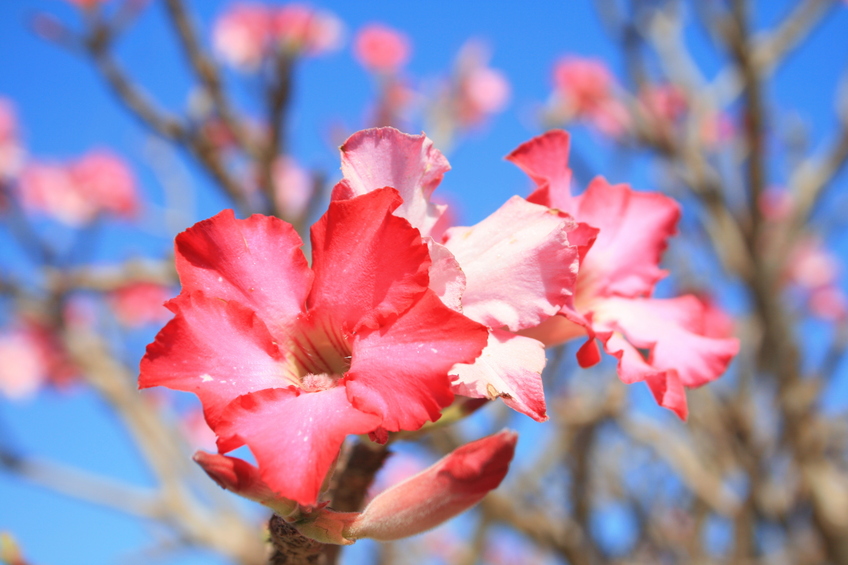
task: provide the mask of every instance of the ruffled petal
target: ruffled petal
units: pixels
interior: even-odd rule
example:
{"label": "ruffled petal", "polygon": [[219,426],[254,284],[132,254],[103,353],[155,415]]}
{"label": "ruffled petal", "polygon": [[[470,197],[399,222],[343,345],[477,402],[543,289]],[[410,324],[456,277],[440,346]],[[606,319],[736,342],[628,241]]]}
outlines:
{"label": "ruffled petal", "polygon": [[466,275],[467,285],[462,300],[464,313],[471,318],[494,328],[505,326],[514,331],[534,326],[557,312],[573,295],[579,259],[577,247],[569,244],[568,232],[577,226],[570,218],[515,196],[494,213],[475,226],[451,228],[446,234],[445,246],[454,254]]}
{"label": "ruffled petal", "polygon": [[409,222],[391,214],[402,201],[396,190],[387,187],[350,199],[331,202],[327,212],[312,228],[314,284],[308,300],[309,310],[318,309],[331,313],[335,321],[351,331],[356,331],[358,327],[373,328],[389,322],[408,309],[427,289],[429,280],[428,271],[431,263],[426,243],[422,241],[418,230],[410,226]]}
{"label": "ruffled petal", "polygon": [[367,433],[379,426],[379,417],[356,410],[348,400],[343,387],[334,387],[320,392],[302,393],[294,389],[268,389],[247,394],[236,399],[227,407],[215,428],[219,436],[218,446],[222,454],[246,443],[256,458],[262,481],[275,493],[306,506],[316,506],[323,482],[347,435]]}
{"label": "ruffled petal", "polygon": [[211,218],[200,222],[177,236],[175,261],[184,292],[202,290],[209,296],[227,300],[235,300],[255,311],[275,335],[301,312],[312,281],[312,275],[301,249],[302,241],[292,226],[274,217],[255,215],[245,220],[236,220],[232,210],[225,210]]}
{"label": "ruffled petal", "polygon": [[253,311],[235,301],[228,302],[207,296],[201,290],[175,298],[167,304],[176,315],[158,334],[155,341],[149,345],[140,367],[139,388],[162,386],[197,394],[203,404],[205,417],[212,427],[217,420],[223,408],[234,398],[251,391],[291,385],[283,369],[284,356],[265,325]]}
{"label": "ruffled petal", "polygon": [[384,187],[396,188],[403,199],[395,214],[405,218],[425,236],[439,237],[441,233],[434,233],[434,228],[444,212],[444,206],[437,206],[430,202],[430,196],[450,166],[443,154],[434,148],[432,141],[424,135],[409,135],[392,128],[385,127],[365,130],[353,134],[341,147],[342,171],[347,185],[335,191],[333,197],[359,195]]}
{"label": "ruffled petal", "polygon": [[649,296],[658,280],[667,274],[657,266],[667,245],[667,239],[675,233],[680,213],[679,205],[672,199],[659,193],[636,192],[627,185],[611,185],[601,177],[594,179],[585,192],[577,198],[578,204],[575,214],[575,218],[600,230],[581,266],[578,294],[590,292],[594,296]]}
{"label": "ruffled petal", "polygon": [[688,408],[685,390],[677,372],[673,369],[667,370],[660,370],[648,363],[638,349],[619,333],[615,332],[598,332],[598,336],[604,344],[605,352],[618,358],[618,374],[622,381],[628,384],[641,381],[645,381],[658,404],[671,410],[684,421],[688,416]]}
{"label": "ruffled petal", "polygon": [[383,428],[388,431],[415,430],[425,423],[439,418],[441,409],[450,404],[453,399],[448,371],[455,363],[470,363],[481,353],[487,341],[487,329],[444,306],[436,295],[429,290],[412,308],[390,325],[375,331],[358,335],[353,344],[352,365],[344,380],[351,401],[357,409],[381,416]]}
{"label": "ruffled petal", "polygon": [[551,130],[522,144],[507,156],[506,160],[512,162],[524,171],[537,185],[537,189],[528,197],[528,201],[568,213],[573,213],[574,203],[570,190],[572,172],[568,165],[568,159],[570,147],[570,135],[562,130]]}
{"label": "ruffled petal", "polygon": [[688,387],[697,387],[716,379],[724,372],[739,348],[739,341],[734,338],[717,339],[705,336],[705,310],[703,304],[694,296],[689,295],[670,299],[630,299],[614,298],[605,300],[595,313],[596,321],[606,325],[611,322],[624,333],[628,340],[638,347],[649,350],[648,363],[659,370],[676,370],[682,384]]}
{"label": "ruffled petal", "polygon": [[493,399],[499,397],[510,407],[540,422],[548,419],[541,375],[546,362],[543,344],[537,340],[512,334],[501,330],[491,330],[486,348],[481,355],[471,364],[459,364],[454,366],[452,370],[454,393],[470,397]]}

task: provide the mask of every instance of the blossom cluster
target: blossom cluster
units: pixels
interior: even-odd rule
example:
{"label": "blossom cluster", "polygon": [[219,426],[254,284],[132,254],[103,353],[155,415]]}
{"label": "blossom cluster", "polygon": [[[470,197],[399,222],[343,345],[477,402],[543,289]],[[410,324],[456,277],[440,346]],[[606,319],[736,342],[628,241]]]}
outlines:
{"label": "blossom cluster", "polygon": [[278,52],[284,52],[291,55],[302,54],[313,56],[322,54],[338,48],[342,40],[343,26],[340,20],[330,12],[318,11],[303,4],[292,4],[276,7],[244,2],[233,4],[216,22],[213,31],[213,41],[217,51],[225,61],[237,68],[249,71],[256,70],[266,58]]}
{"label": "blossom cluster", "polygon": [[[436,524],[473,504],[503,478],[516,441],[514,434],[503,432],[474,444],[473,456],[457,451],[440,464],[373,501],[361,515],[337,515],[323,508],[328,479],[346,436],[360,433],[384,443],[392,432],[416,430],[438,418],[457,396],[496,399],[540,422],[548,419],[541,377],[546,347],[581,337],[588,339],[577,354],[585,367],[599,361],[598,340],[618,360],[619,374],[625,382],[645,381],[661,405],[686,418],[685,387],[699,386],[720,376],[738,349],[736,339],[711,333],[707,308],[697,297],[650,298],[657,281],[665,274],[657,264],[679,217],[679,206],[667,197],[596,179],[581,196],[571,195],[567,133],[555,130],[525,143],[506,157],[526,172],[538,187],[527,200],[515,195],[490,216],[474,226],[453,226],[447,207],[430,199],[450,165],[428,138],[382,127],[353,134],[341,147],[343,178],[333,189],[329,208],[311,229],[311,262],[301,252],[302,241],[292,226],[276,218],[258,215],[241,220],[227,210],[186,230],[175,239],[176,266],[182,286],[181,294],[166,305],[175,315],[148,348],[141,365],[140,387],[162,386],[195,393],[202,402],[207,423],[217,435],[218,455],[199,452],[196,459],[221,486],[267,505],[291,521],[306,535],[341,544],[361,536],[389,540]],[[243,446],[250,448],[258,466],[224,454]]]}

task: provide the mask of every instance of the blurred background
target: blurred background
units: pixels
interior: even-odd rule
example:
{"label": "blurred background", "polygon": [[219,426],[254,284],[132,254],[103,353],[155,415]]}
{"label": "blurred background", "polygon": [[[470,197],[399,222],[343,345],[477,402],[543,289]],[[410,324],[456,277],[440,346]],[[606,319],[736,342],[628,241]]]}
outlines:
{"label": "blurred background", "polygon": [[[164,390],[135,391],[138,361],[170,313],[159,305],[179,292],[171,258],[174,235],[224,208],[280,215],[303,232],[325,209],[330,189],[340,177],[338,147],[352,132],[379,124],[428,135],[452,163],[435,197],[450,204],[460,226],[479,222],[514,194],[525,196],[533,189],[525,174],[502,158],[521,143],[555,126],[570,131],[573,190],[582,190],[594,176],[678,198],[684,214],[662,264],[672,274],[657,287],[658,297],[692,292],[710,306],[717,332],[741,338],[742,351],[723,378],[691,393],[688,422],[657,406],[645,385],[622,386],[611,358],[588,370],[574,362],[578,341],[549,351],[545,379],[550,421],[541,424],[492,402],[458,425],[417,442],[398,442],[376,485],[386,485],[424,467],[457,445],[508,425],[521,433],[517,457],[503,486],[475,510],[423,536],[391,544],[360,542],[342,552],[341,563],[570,563],[848,563],[848,367],[843,356],[848,336],[845,261],[848,251],[848,93],[848,3],[827,0],[745,1],[578,0],[518,6],[508,2],[324,2],[298,6],[205,0],[13,0],[0,3],[0,533],[0,563],[255,563],[267,511],[218,489],[189,459],[193,450],[215,446],[193,396]],[[314,22],[310,33],[256,23],[271,9]]]}

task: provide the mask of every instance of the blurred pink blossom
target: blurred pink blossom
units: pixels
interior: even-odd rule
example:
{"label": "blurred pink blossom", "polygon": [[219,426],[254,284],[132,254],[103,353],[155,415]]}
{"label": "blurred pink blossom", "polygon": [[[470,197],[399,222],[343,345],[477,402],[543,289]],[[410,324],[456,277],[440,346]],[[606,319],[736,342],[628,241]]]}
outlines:
{"label": "blurred pink blossom", "polygon": [[830,285],[814,289],[810,294],[808,300],[808,306],[811,313],[815,316],[823,320],[830,321],[837,321],[844,320],[848,314],[848,299],[843,291],[834,285]]}
{"label": "blurred pink blossom", "polygon": [[38,346],[27,332],[18,330],[0,335],[0,393],[13,400],[19,400],[33,396],[46,380],[47,368],[43,360]]}
{"label": "blurred pink blossom", "polygon": [[0,334],[0,393],[16,400],[30,397],[47,383],[61,387],[67,385],[77,378],[77,370],[69,360],[58,339],[49,329],[36,321],[27,318],[14,328]]}
{"label": "blurred pink blossom", "polygon": [[406,35],[398,31],[378,23],[372,23],[360,29],[354,40],[354,54],[358,61],[371,72],[395,73],[408,62],[411,52],[410,41]]}
{"label": "blurred pink blossom", "polygon": [[236,67],[251,69],[258,67],[265,55],[267,43],[271,28],[271,22],[269,8],[263,4],[243,3],[237,3],[232,6],[218,18],[214,25],[213,32],[213,42],[216,50],[225,61]]}
{"label": "blurred pink blossom", "polygon": [[135,216],[139,206],[135,181],[129,169],[122,159],[106,151],[92,151],[77,161],[69,164],[53,164],[31,163],[25,166],[21,174],[19,188],[22,204],[27,209],[41,212],[73,227],[78,227],[90,223],[101,213],[109,213],[123,217]]}
{"label": "blurred pink blossom", "polygon": [[163,304],[168,300],[174,297],[174,293],[168,287],[154,283],[138,282],[121,287],[111,294],[110,301],[117,319],[126,326],[135,327],[151,323],[159,323],[167,321],[172,317],[171,313]]}
{"label": "blurred pink blossom", "polygon": [[213,40],[216,50],[225,61],[238,68],[256,70],[265,58],[278,48],[293,54],[319,55],[338,48],[343,38],[343,24],[336,16],[328,12],[316,10],[306,5],[294,3],[276,7],[246,2],[234,4],[217,19],[213,31]]}
{"label": "blurred pink blossom", "polygon": [[300,217],[306,210],[313,192],[313,181],[311,175],[289,156],[280,156],[275,160],[272,172],[275,196],[278,207],[290,217]]}
{"label": "blurred pink blossom", "polygon": [[672,84],[661,84],[659,85],[650,85],[640,93],[639,102],[648,119],[648,127],[652,129],[654,134],[666,139],[670,139],[674,132],[675,125],[684,115],[688,108],[688,101],[682,89]]}
{"label": "blurred pink blossom", "polygon": [[272,32],[275,39],[283,48],[292,52],[301,52],[311,55],[317,55],[338,49],[342,41],[344,28],[342,22],[334,15],[325,11],[317,11],[308,6],[300,4],[289,4],[278,8],[274,14]]}
{"label": "blurred pink blossom", "polygon": [[490,115],[501,111],[509,101],[511,90],[509,82],[504,73],[488,66],[490,54],[482,42],[471,40],[463,47],[458,57],[456,75],[455,99],[453,103],[457,114],[454,118],[466,127],[478,124]]}
{"label": "blurred pink blossom", "polygon": [[788,270],[787,274],[790,282],[808,290],[812,290],[834,284],[839,272],[839,260],[825,249],[816,238],[807,238],[796,245],[787,264]]}
{"label": "blurred pink blossom", "polygon": [[575,119],[585,119],[606,135],[616,137],[622,135],[629,125],[629,116],[625,107],[614,96],[615,81],[606,64],[600,60],[596,59],[567,56],[556,61],[553,72],[553,80],[556,94],[562,106],[559,110],[563,113],[566,120]]}

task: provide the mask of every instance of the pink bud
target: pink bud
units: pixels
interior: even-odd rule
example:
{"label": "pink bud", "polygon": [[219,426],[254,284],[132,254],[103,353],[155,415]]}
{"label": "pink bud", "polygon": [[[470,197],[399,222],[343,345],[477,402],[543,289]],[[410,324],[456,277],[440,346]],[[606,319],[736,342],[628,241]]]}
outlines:
{"label": "pink bud", "polygon": [[460,447],[429,468],[380,494],[367,506],[363,512],[344,532],[345,538],[354,539],[367,537],[383,541],[394,540],[424,532],[459,514],[477,503],[491,490],[497,487],[505,476],[514,453],[517,437],[515,431],[505,430],[498,433]]}
{"label": "pink bud", "polygon": [[369,70],[379,72],[396,72],[408,61],[411,49],[409,40],[407,36],[398,31],[379,24],[370,24],[360,30],[354,41],[354,53],[359,62]]}

